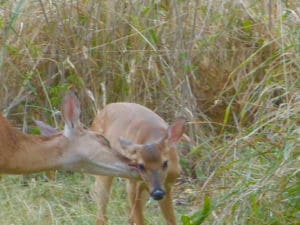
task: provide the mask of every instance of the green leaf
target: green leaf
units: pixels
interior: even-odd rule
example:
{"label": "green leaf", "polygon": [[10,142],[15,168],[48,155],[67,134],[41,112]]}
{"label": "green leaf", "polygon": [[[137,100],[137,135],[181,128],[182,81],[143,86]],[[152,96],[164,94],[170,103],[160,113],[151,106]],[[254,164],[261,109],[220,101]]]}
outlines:
{"label": "green leaf", "polygon": [[148,16],[148,15],[151,10],[151,8],[147,6],[148,7],[145,7],[141,14],[143,17]]}
{"label": "green leaf", "polygon": [[183,215],[182,214],[181,220],[183,224],[184,225],[199,225],[203,223],[204,221],[209,215],[211,211],[211,202],[208,196],[206,195],[204,198],[203,208],[191,216]]}
{"label": "green leaf", "polygon": [[151,29],[148,31],[152,41],[155,45],[157,45],[158,39],[153,29]]}
{"label": "green leaf", "polygon": [[81,76],[71,74],[71,76],[70,74],[67,78],[67,82],[70,84],[74,85],[79,88],[85,87],[84,86],[84,82],[82,78],[83,77],[79,77]]}
{"label": "green leaf", "polygon": [[190,221],[190,217],[185,215],[182,215],[181,220],[183,224],[184,225],[191,225]]}
{"label": "green leaf", "polygon": [[243,23],[243,27],[245,32],[250,32],[251,31],[252,23],[250,20],[245,20]]}
{"label": "green leaf", "polygon": [[223,124],[225,127],[228,123],[230,115],[231,105],[232,102],[230,102],[230,104],[226,107],[223,123]]}
{"label": "green leaf", "polygon": [[208,216],[211,210],[211,202],[208,196],[206,195],[204,198],[204,200],[203,209],[197,212],[192,216],[191,221],[192,222],[191,225],[199,225],[203,223],[204,221]]}

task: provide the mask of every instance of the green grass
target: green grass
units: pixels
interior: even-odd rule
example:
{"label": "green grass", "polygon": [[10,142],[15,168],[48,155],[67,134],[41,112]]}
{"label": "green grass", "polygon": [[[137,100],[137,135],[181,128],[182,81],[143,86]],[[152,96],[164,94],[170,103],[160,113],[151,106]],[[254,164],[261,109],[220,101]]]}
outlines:
{"label": "green grass", "polygon": [[[28,181],[28,186],[22,185],[20,176],[2,176],[0,187],[0,224],[7,225],[11,224],[26,225],[75,224],[82,225],[94,224],[96,220],[97,205],[93,193],[94,177],[75,173],[69,174],[57,172],[55,181],[51,181],[47,182],[39,176],[37,178],[31,177]],[[125,189],[126,184],[124,179],[115,179],[114,184],[112,189],[111,200],[108,207],[109,224],[128,224],[128,206],[127,195]],[[163,224],[163,218],[159,210],[158,203],[150,199],[146,204],[145,217],[148,224]],[[188,205],[182,205],[180,206],[175,206],[176,210],[176,215],[179,221],[181,214],[188,212]]]}
{"label": "green grass", "polygon": [[88,193],[88,188],[91,183],[91,179],[84,181],[82,176],[75,174],[73,175],[67,175],[58,179],[54,182],[46,182],[38,179],[36,180],[28,181],[28,186],[22,186],[20,178],[13,176],[5,176],[1,182],[1,224],[92,224],[95,217],[94,213],[96,209],[95,205]]}

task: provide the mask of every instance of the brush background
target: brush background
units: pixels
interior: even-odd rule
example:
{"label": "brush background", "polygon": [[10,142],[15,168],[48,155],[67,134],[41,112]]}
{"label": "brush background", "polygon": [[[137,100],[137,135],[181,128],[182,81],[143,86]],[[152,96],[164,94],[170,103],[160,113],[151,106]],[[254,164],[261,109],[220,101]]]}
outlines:
{"label": "brush background", "polygon": [[[148,1],[52,0],[9,1],[2,0],[0,5],[0,109],[13,125],[26,132],[38,133],[32,118],[42,120],[58,128],[63,128],[59,113],[62,96],[69,89],[74,89],[80,99],[82,112],[81,119],[85,125],[89,126],[97,110],[107,103],[118,101],[130,101],[142,104],[153,110],[170,123],[179,115],[184,115],[188,118],[187,133],[192,140],[191,144],[182,143],[179,151],[183,174],[174,188],[174,203],[179,224],[299,224],[300,196],[299,174],[300,62],[300,9],[297,1],[243,0],[239,1],[219,0],[156,0]],[[42,178],[30,178],[27,186],[23,186],[18,176],[2,176],[0,183],[0,224],[94,224],[97,207],[92,193],[94,178],[88,175],[57,172],[55,181],[44,182]],[[109,208],[110,224],[127,224],[127,200],[122,179],[116,180]],[[156,202],[149,200],[146,211],[147,224],[164,224]]]}

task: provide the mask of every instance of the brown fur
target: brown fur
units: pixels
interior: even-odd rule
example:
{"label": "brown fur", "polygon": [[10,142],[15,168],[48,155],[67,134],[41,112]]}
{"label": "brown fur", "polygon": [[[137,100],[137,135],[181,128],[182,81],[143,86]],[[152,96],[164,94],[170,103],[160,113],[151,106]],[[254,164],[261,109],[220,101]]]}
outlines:
{"label": "brown fur", "polygon": [[[130,220],[131,224],[144,225],[143,209],[145,201],[145,193],[150,193],[154,190],[162,188],[165,192],[164,198],[159,201],[160,207],[168,225],[175,225],[176,223],[172,203],[171,190],[173,184],[180,173],[180,167],[176,150],[170,142],[174,136],[168,138],[169,127],[165,121],[152,111],[140,105],[132,103],[113,103],[106,106],[94,119],[91,129],[95,131],[100,132],[110,141],[113,148],[117,149],[127,157],[132,159],[132,163],[136,165],[142,164],[145,168],[144,172],[140,172],[141,180],[129,180],[127,188],[130,204]],[[112,184],[112,177],[97,176],[96,181],[96,192],[99,197],[99,203],[100,207],[97,218],[97,225],[105,224],[107,220],[106,215],[106,207],[108,203],[110,189]],[[121,148],[119,138],[121,137],[131,141],[124,141]],[[165,161],[169,161],[167,169],[162,169]],[[179,136],[182,136],[182,126],[177,126],[180,133]],[[173,132],[178,132],[174,128]],[[175,141],[179,138],[175,136]]]}
{"label": "brown fur", "polygon": [[36,172],[49,169],[53,166],[54,167],[59,166],[53,162],[50,163],[51,157],[56,158],[61,157],[63,150],[66,146],[67,140],[61,135],[55,135],[51,137],[44,137],[28,135],[24,134],[11,126],[5,118],[0,114],[0,173],[9,173],[16,174],[25,173]]}
{"label": "brown fur", "polygon": [[45,171],[53,169],[64,169],[72,171],[77,171],[103,175],[114,176],[129,177],[133,178],[138,176],[137,172],[133,170],[128,164],[128,159],[121,157],[111,150],[110,144],[107,139],[97,133],[83,129],[80,125],[79,117],[80,115],[79,101],[72,92],[68,92],[64,98],[62,108],[62,113],[65,123],[65,128],[63,133],[54,134],[48,137],[24,134],[12,127],[6,119],[0,113],[0,173],[19,174],[32,173],[41,171]]}

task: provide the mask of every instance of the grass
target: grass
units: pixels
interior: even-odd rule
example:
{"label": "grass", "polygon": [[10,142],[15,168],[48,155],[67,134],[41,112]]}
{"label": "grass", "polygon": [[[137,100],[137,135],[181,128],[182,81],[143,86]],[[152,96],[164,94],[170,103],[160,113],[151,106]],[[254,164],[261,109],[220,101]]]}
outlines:
{"label": "grass", "polygon": [[[0,108],[15,126],[32,133],[36,132],[31,118],[43,120],[60,127],[60,119],[57,114],[63,93],[70,88],[75,89],[81,101],[82,109],[82,120],[87,125],[91,123],[97,109],[110,102],[119,101],[133,101],[147,106],[170,122],[177,116],[184,114],[189,120],[187,132],[193,141],[192,145],[179,150],[184,179],[180,180],[174,191],[177,218],[184,224],[232,224],[259,225],[300,224],[299,204],[300,188],[299,184],[300,114],[300,32],[299,7],[295,1],[261,1],[253,0],[231,1],[222,0],[194,1],[76,1],[26,1],[0,1],[0,101]],[[29,187],[21,187],[19,179],[13,176],[4,176],[1,181],[0,224],[94,224],[96,212],[95,202],[88,193],[94,179],[86,175],[58,173],[57,180],[46,183],[39,180],[29,183]],[[127,202],[122,185],[115,185],[114,196],[109,211],[110,224],[127,224],[126,215]],[[155,203],[149,202],[147,211],[148,224],[163,224]]]}
{"label": "grass", "polygon": [[[45,225],[50,224],[94,224],[96,220],[97,205],[93,193],[94,177],[80,174],[66,174],[59,171],[56,176],[56,180],[47,182],[40,176],[33,178],[28,182],[28,186],[21,185],[20,177],[14,176],[6,176],[1,180],[0,209],[1,207],[0,220],[0,224],[41,224]],[[125,188],[125,181],[121,179],[116,179],[112,190],[111,199],[108,209],[108,215],[110,219],[110,224],[127,224],[128,218],[127,214],[128,208],[128,203]],[[147,220],[147,224],[163,224],[163,219],[158,210],[158,203],[153,201],[148,201],[146,205],[147,210],[145,215]],[[187,206],[183,207],[176,206],[177,218],[180,219],[180,215],[188,211]]]}

